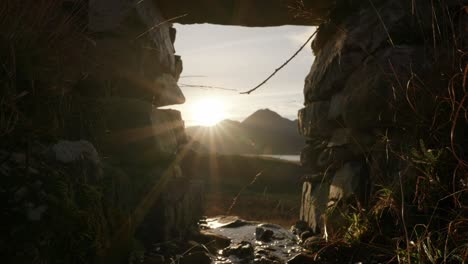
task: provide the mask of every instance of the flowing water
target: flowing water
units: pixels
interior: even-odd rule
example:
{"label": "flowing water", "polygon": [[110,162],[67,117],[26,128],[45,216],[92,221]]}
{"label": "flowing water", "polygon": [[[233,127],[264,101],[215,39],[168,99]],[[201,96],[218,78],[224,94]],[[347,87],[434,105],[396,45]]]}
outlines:
{"label": "flowing water", "polygon": [[233,216],[219,216],[221,217],[208,218],[202,227],[211,232],[231,239],[231,246],[226,249],[220,251],[218,255],[213,257],[214,263],[218,264],[257,263],[286,263],[288,259],[301,252],[302,250],[298,243],[297,237],[289,230],[277,225],[264,223],[246,221]]}
{"label": "flowing water", "polygon": [[260,157],[276,159],[288,161],[296,163],[299,163],[300,161],[300,155],[263,155],[250,154],[246,154],[242,156]]}

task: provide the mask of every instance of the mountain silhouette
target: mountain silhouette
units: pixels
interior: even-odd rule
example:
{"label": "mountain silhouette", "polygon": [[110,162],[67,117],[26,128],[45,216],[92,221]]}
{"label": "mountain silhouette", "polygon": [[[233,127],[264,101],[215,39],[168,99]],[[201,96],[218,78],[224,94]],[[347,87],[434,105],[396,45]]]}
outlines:
{"label": "mountain silhouette", "polygon": [[212,153],[229,154],[299,154],[304,144],[304,138],[299,135],[297,131],[297,120],[292,121],[281,116],[277,113],[268,109],[262,109],[255,112],[251,115],[241,122],[230,120],[223,120],[216,125],[211,127],[196,126],[186,128],[187,133],[196,144],[200,146],[200,150]]}

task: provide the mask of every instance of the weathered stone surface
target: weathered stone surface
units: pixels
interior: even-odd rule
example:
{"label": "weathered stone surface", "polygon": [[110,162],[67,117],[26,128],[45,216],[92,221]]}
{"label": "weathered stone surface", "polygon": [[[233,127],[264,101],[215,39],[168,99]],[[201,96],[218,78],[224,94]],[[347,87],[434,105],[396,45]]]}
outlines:
{"label": "weathered stone surface", "polygon": [[339,128],[334,130],[330,139],[328,143],[327,147],[334,147],[346,145],[351,143],[353,139],[351,129],[347,128]]}
{"label": "weathered stone surface", "polygon": [[[153,1],[139,1],[137,2],[129,0],[91,0],[89,4],[89,9],[88,13],[89,19],[88,26],[91,31],[96,32],[105,32],[123,35],[127,34],[132,35],[134,39],[149,36],[153,43],[157,48],[155,50],[158,54],[156,57],[165,68],[174,70],[174,49],[169,32],[172,25],[171,23],[160,23],[166,20],[162,16],[160,12]],[[137,23],[128,23],[130,18],[135,18]]]}
{"label": "weathered stone surface", "polygon": [[226,237],[209,231],[203,230],[199,231],[201,233],[196,236],[196,240],[200,242],[202,244],[206,245],[209,250],[213,253],[217,253],[219,249],[220,250],[223,249],[229,246],[231,242],[231,239]]}
{"label": "weathered stone surface", "polygon": [[[160,216],[167,210],[182,207],[183,214],[176,215],[175,220],[160,228],[170,228],[177,231],[176,235],[182,235],[195,226],[201,214],[202,194],[201,183],[196,184],[193,179],[189,185],[187,179],[179,179],[180,168],[155,165],[149,169],[138,166],[125,166],[107,157],[98,164],[102,167],[102,177],[89,181],[89,169],[86,162],[90,146],[88,142],[79,142],[61,141],[49,148],[31,147],[28,159],[25,158],[26,149],[20,152],[11,153],[0,150],[0,175],[4,181],[2,187],[5,203],[4,212],[10,216],[3,220],[4,234],[0,240],[4,250],[13,253],[33,245],[48,263],[53,263],[56,257],[70,264],[76,259],[76,255],[87,251],[89,262],[98,259],[95,263],[119,263],[105,260],[115,253],[120,257],[128,257],[125,245],[134,238],[134,231],[147,213],[151,211]],[[14,254],[6,257],[7,263],[30,263],[36,253],[31,255],[25,250],[22,256]],[[153,201],[165,199],[169,194],[179,196],[151,208]],[[48,237],[57,243],[42,248],[44,237]],[[71,251],[68,243],[77,243]],[[168,179],[173,182],[166,185],[164,179]],[[151,222],[151,230],[156,227]],[[57,152],[59,161],[54,157]],[[32,147],[38,142],[31,142]],[[57,225],[58,218],[62,224]],[[86,238],[80,235],[87,233]]]}
{"label": "weathered stone surface", "polygon": [[[363,163],[358,162],[346,162],[342,167],[335,172],[331,182],[325,178],[321,181],[311,182],[304,182],[303,187],[301,208],[300,215],[300,219],[307,222],[314,234],[319,234],[324,223],[326,216],[327,209],[337,204],[338,201],[342,200],[346,200],[359,192],[359,188],[364,176],[365,176]],[[336,224],[335,218],[331,221],[328,221]]]}
{"label": "weathered stone surface", "polygon": [[[328,198],[332,204],[333,204],[341,200],[345,200],[357,193],[359,185],[364,175],[363,170],[363,165],[359,162],[349,162],[344,164],[342,168],[337,171],[336,172],[331,183]],[[330,206],[331,204],[327,204]]]}
{"label": "weathered stone surface", "polygon": [[80,168],[83,172],[86,181],[92,181],[94,182],[102,179],[103,170],[100,158],[98,153],[94,147],[90,142],[84,140],[76,141],[72,141],[62,140],[51,146],[48,151],[50,156],[54,159],[62,163],[76,167]]}
{"label": "weathered stone surface", "polygon": [[[348,77],[356,68],[356,66],[363,62],[368,56],[376,51],[380,46],[385,44],[389,41],[387,33],[392,32],[400,26],[399,24],[405,15],[404,8],[399,1],[389,1],[382,5],[380,13],[377,13],[371,8],[363,10],[346,19],[342,24],[336,25],[327,25],[335,30],[330,30],[325,34],[318,34],[317,39],[326,39],[322,49],[318,50],[311,70],[306,79],[304,90],[305,102],[307,103],[319,100],[328,100],[336,92],[343,89]],[[368,37],[371,31],[373,37]]]}
{"label": "weathered stone surface", "polygon": [[302,166],[304,167],[311,168],[315,168],[318,157],[322,151],[326,148],[326,141],[323,141],[318,139],[316,140],[308,143],[302,150],[300,156],[300,161]]}
{"label": "weathered stone surface", "polygon": [[314,256],[305,254],[306,253],[301,253],[296,255],[287,262],[289,264],[305,264],[314,263],[315,261],[315,260]]}
{"label": "weathered stone surface", "polygon": [[[165,114],[172,120],[169,125],[175,135],[178,145],[180,146],[186,143],[187,143],[187,136],[185,132],[185,123],[183,119],[180,111],[171,109],[164,109]],[[156,110],[160,110],[158,109],[153,109]]]}
{"label": "weathered stone surface", "polygon": [[177,133],[177,130],[183,129],[183,122],[180,118],[178,119],[174,118],[177,114],[175,110],[167,110],[153,109],[151,116],[151,120],[153,131],[152,135],[155,141],[156,146],[155,147],[159,152],[165,154],[163,155],[171,156],[175,155],[179,145]]}
{"label": "weathered stone surface", "polygon": [[182,0],[178,0],[176,5],[172,0],[159,0],[158,2],[165,16],[169,18],[180,16],[184,14],[189,14],[176,20],[180,23],[184,24],[205,23],[229,25],[254,26],[270,26],[293,25],[318,25],[323,17],[327,14],[328,10],[333,6],[333,2],[323,0],[301,1],[304,6],[305,15],[300,15],[301,11],[293,9],[300,6],[295,0],[272,0],[268,1],[262,0],[252,0],[248,1],[236,0],[206,0],[202,1]]}
{"label": "weathered stone surface", "polygon": [[322,151],[318,157],[315,166],[321,170],[325,170],[335,168],[335,169],[339,167],[344,163],[348,161],[354,160],[363,152],[355,149],[359,148],[356,146],[342,146],[344,147],[339,147],[327,148]]}
{"label": "weathered stone surface", "polygon": [[255,232],[255,236],[256,240],[267,242],[271,241],[273,237],[274,233],[273,231],[269,229],[265,229],[261,227],[256,227]]}
{"label": "weathered stone surface", "polygon": [[328,119],[331,120],[339,120],[342,118],[342,114],[345,109],[343,107],[344,93],[340,92],[338,92],[332,96],[330,102],[330,106],[328,114]]}
{"label": "weathered stone surface", "polygon": [[182,92],[177,84],[176,78],[172,75],[165,73],[155,78],[155,83],[152,87],[154,97],[153,98],[153,104],[157,107],[169,105],[174,104],[181,104],[185,102],[185,98]]}
{"label": "weathered stone surface", "polygon": [[329,139],[327,147],[337,147],[347,145],[354,145],[354,148],[358,148],[357,153],[361,148],[360,152],[363,152],[367,147],[371,145],[375,139],[371,133],[362,131],[358,131],[354,129],[348,128],[339,128],[334,130],[330,139]]}
{"label": "weathered stone surface", "polygon": [[[185,142],[184,125],[179,112],[172,110],[159,110],[154,107],[183,103],[185,99],[177,83],[183,68],[181,58],[174,55],[175,30],[156,6],[157,1],[109,0],[20,1],[9,0],[0,4],[9,10],[2,14],[0,39],[2,68],[0,72],[0,86],[8,89],[0,94],[9,96],[1,104],[5,103],[8,116],[19,129],[7,137],[15,142],[0,145],[12,152],[12,160],[0,150],[0,176],[5,179],[1,192],[6,205],[0,244],[1,252],[14,252],[4,259],[7,263],[57,262],[68,263],[123,263],[128,256],[129,245],[135,238],[135,230],[149,225],[143,221],[154,216],[164,218],[160,226],[151,221],[148,230],[162,231],[149,234],[145,243],[149,246],[156,242],[185,238],[187,234],[195,230],[202,211],[202,183],[184,176],[174,157],[180,145]],[[51,139],[66,139],[40,151],[35,147]],[[0,132],[3,136],[10,127],[2,128]],[[32,142],[36,139],[45,140],[41,142]],[[21,137],[28,134],[27,141]]]}
{"label": "weathered stone surface", "polygon": [[[341,31],[336,30],[330,40],[334,45],[327,45],[317,54],[310,71],[305,80],[304,91],[305,101],[306,103],[320,100],[328,100],[334,91],[341,89],[341,87],[336,84],[337,78],[345,78],[347,74],[343,74],[343,69],[341,69],[340,64],[341,54],[347,38],[347,34]],[[353,65],[349,63],[344,65],[346,67]],[[351,55],[345,54],[346,58]],[[326,80],[326,78],[330,79],[332,80]]]}
{"label": "weathered stone surface", "polygon": [[121,27],[124,20],[129,14],[129,12],[133,9],[133,5],[132,1],[126,0],[118,0],[114,1],[110,0],[90,0],[89,3],[90,12],[88,13],[89,19],[89,23],[88,25],[91,30],[98,32],[110,31],[114,30],[117,31]]}
{"label": "weathered stone surface", "polygon": [[423,47],[397,46],[393,48],[389,48],[378,53],[373,57],[366,60],[349,78],[344,89],[345,97],[343,101],[343,119],[346,126],[352,128],[367,128],[379,126],[386,126],[396,121],[398,111],[400,112],[404,110],[399,107],[405,95],[407,82],[411,79],[412,73],[420,73],[427,66]]}
{"label": "weathered stone surface", "polygon": [[[76,110],[82,116],[88,120],[94,120],[91,124],[84,127],[77,128],[73,126],[69,128],[79,138],[86,136],[92,139],[93,144],[98,148],[103,155],[118,159],[127,164],[151,164],[158,161],[167,160],[174,157],[180,145],[186,142],[184,124],[181,118],[180,112],[168,109],[157,109],[148,102],[139,100],[131,99],[110,97],[106,99],[95,99],[83,98]],[[77,123],[74,119],[70,119],[69,124],[74,125]]]}
{"label": "weathered stone surface", "polygon": [[176,55],[175,58],[175,75],[174,77],[176,81],[178,81],[183,70],[183,62],[180,56],[178,55]]}
{"label": "weathered stone surface", "polygon": [[[141,1],[137,3],[128,0],[106,1],[90,1],[88,26],[91,31],[97,33],[93,38],[93,44],[86,51],[89,58],[84,64],[87,71],[91,71],[93,75],[86,75],[83,81],[108,84],[106,85],[97,85],[98,90],[81,91],[81,95],[110,94],[147,100],[158,106],[163,106],[182,103],[186,100],[176,83],[182,70],[181,60],[176,58],[173,43],[175,31],[171,29],[173,24],[167,23],[153,1]],[[106,86],[108,91],[100,91]],[[128,22],[133,19],[133,23]]]}
{"label": "weathered stone surface", "polygon": [[319,233],[321,229],[323,222],[323,216],[327,208],[328,197],[329,193],[329,186],[327,182],[320,183],[316,183],[304,182],[303,186],[302,195],[302,200],[300,212],[300,220],[306,221],[314,233]]}
{"label": "weathered stone surface", "polygon": [[204,190],[203,182],[197,179],[190,179],[186,177],[175,177],[176,170],[176,166],[165,171],[157,185],[154,185],[148,196],[158,195],[155,204],[149,204],[148,211],[139,227],[137,231],[137,236],[146,246],[150,246],[155,241],[168,241],[175,238],[186,238],[193,232],[198,229],[198,221],[201,217],[203,212]]}
{"label": "weathered stone surface", "polygon": [[243,241],[239,243],[231,246],[227,248],[223,251],[223,255],[228,256],[232,256],[230,255],[240,258],[238,259],[243,259],[247,260],[255,258],[254,257],[254,249],[251,243],[246,241]]}
{"label": "weathered stone surface", "polygon": [[161,65],[164,65],[164,68],[168,69],[170,73],[174,75],[175,65],[175,59],[174,55],[175,51],[173,44],[175,37],[171,36],[172,23],[167,22],[167,18],[164,18],[159,9],[155,1],[150,1],[146,0],[136,2],[136,10],[141,20],[145,26],[145,30],[142,32],[138,32],[137,38],[147,34],[154,43],[156,50],[153,51],[157,53]]}
{"label": "weathered stone surface", "polygon": [[71,141],[61,140],[55,144],[51,147],[51,151],[52,151],[56,160],[65,163],[69,163],[78,162],[86,159],[96,165],[99,165],[100,161],[99,155],[93,145],[89,142],[84,140],[76,141]]}
{"label": "weathered stone surface", "polygon": [[299,124],[298,122],[299,130],[300,134],[307,137],[326,136],[331,130],[334,126],[334,123],[328,121],[327,117],[329,109],[329,101],[322,101],[320,102],[314,102],[309,104],[298,112]]}

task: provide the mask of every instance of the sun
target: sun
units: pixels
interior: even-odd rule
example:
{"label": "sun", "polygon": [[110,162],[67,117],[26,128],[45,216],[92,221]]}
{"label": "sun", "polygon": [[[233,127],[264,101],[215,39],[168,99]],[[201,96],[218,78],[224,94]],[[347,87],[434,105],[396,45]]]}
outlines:
{"label": "sun", "polygon": [[192,119],[194,123],[198,125],[205,126],[211,126],[215,125],[222,120],[226,118],[226,112],[225,105],[221,99],[216,97],[206,97],[194,103],[191,108]]}

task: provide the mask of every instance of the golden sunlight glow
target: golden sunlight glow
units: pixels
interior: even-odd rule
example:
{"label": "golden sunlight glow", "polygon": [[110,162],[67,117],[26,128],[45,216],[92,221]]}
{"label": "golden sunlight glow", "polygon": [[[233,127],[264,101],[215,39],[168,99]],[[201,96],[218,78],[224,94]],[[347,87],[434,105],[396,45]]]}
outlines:
{"label": "golden sunlight glow", "polygon": [[226,109],[224,104],[219,98],[213,97],[208,97],[194,103],[191,107],[191,113],[193,122],[198,125],[205,126],[212,126],[216,124],[220,121],[226,118]]}

